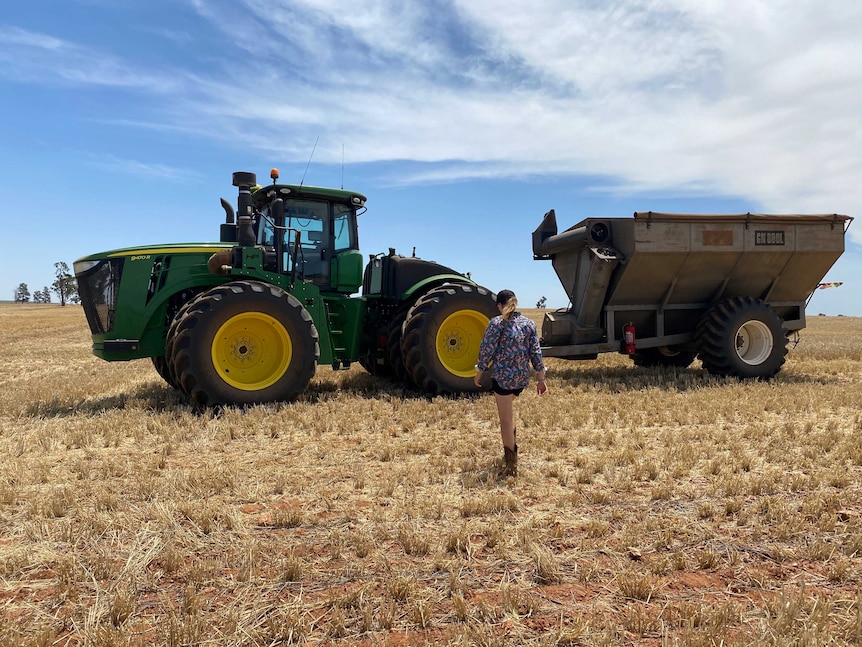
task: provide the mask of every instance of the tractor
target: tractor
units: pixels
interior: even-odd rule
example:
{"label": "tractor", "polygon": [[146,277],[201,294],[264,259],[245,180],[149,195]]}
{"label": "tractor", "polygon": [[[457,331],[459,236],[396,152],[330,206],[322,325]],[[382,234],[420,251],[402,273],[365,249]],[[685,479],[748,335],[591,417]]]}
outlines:
{"label": "tractor", "polygon": [[293,400],[307,389],[318,365],[329,365],[335,370],[348,369],[355,361],[372,374],[387,377],[434,396],[476,391],[473,381],[480,342],[488,321],[498,313],[494,294],[464,274],[442,264],[394,252],[371,255],[365,269],[359,248],[357,218],[366,208],[366,197],[354,191],[278,183],[278,170],[272,169],[270,186],[258,186],[254,172],[234,172],[231,183],[238,189],[237,207],[221,198],[224,215],[218,243],[187,243],[138,246],[87,255],[73,265],[96,356],[111,362],[150,358],[158,374],[171,386],[185,393],[196,406],[239,405]]}

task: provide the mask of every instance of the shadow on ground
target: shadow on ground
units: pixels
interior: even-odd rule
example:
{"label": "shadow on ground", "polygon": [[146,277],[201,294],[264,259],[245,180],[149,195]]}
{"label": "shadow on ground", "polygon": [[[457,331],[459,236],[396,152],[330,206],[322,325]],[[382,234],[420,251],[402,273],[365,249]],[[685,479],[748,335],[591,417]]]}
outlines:
{"label": "shadow on ground", "polygon": [[[587,386],[611,393],[633,392],[648,389],[659,389],[678,392],[743,383],[739,378],[715,376],[700,368],[636,367],[594,367],[586,368],[574,366],[552,372],[552,381],[573,386]],[[160,381],[151,381],[128,392],[88,398],[82,401],[73,401],[57,398],[29,403],[25,413],[33,417],[66,417],[76,415],[97,416],[111,410],[135,409],[156,413],[188,413],[217,417],[227,409],[238,408],[242,409],[260,405],[217,406],[204,408],[196,406],[181,392]],[[338,381],[312,380],[307,390],[297,398],[296,403],[313,404],[344,397],[385,398],[404,400],[429,400],[429,396],[412,387],[365,373],[354,373]],[[784,370],[771,380],[775,384],[835,384],[841,381],[840,377],[826,376],[816,377]],[[292,403],[276,403],[262,406],[283,407]],[[476,395],[444,396],[449,398],[480,397]]]}

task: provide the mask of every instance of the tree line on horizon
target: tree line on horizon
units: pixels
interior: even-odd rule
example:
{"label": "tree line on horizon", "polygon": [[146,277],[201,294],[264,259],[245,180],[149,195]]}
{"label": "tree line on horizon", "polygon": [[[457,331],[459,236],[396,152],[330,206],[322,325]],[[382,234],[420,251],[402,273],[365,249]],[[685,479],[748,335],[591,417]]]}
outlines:
{"label": "tree line on horizon", "polygon": [[15,289],[13,299],[15,303],[30,303],[32,298],[32,303],[52,303],[52,293],[58,297],[60,306],[64,306],[68,303],[80,304],[80,299],[75,278],[70,272],[67,264],[63,261],[54,263],[55,273],[55,279],[50,287],[46,286],[40,290],[36,290],[32,295],[27,284],[23,282]]}

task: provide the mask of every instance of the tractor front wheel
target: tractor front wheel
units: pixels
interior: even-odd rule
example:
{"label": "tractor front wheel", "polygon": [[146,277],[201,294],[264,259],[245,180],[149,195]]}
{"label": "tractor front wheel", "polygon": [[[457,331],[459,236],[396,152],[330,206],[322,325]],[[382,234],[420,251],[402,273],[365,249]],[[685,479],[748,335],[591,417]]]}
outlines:
{"label": "tractor front wheel", "polygon": [[165,356],[151,357],[154,367],[161,378],[170,386],[175,389],[179,388],[178,385],[171,376]]}
{"label": "tractor front wheel", "polygon": [[166,373],[163,376],[167,383],[178,390],[182,390],[179,380],[174,370],[174,344],[176,337],[176,333],[186,314],[190,307],[194,304],[201,293],[197,293],[183,304],[172,319],[165,337],[165,352],[164,357]]}
{"label": "tractor front wheel", "polygon": [[185,311],[174,332],[171,345],[173,372],[182,388],[196,404],[203,406],[219,404],[248,404],[292,399],[304,391],[314,373],[319,352],[318,334],[310,315],[296,298],[278,287],[254,281],[236,281],[216,287],[196,297]]}
{"label": "tractor front wheel", "polygon": [[499,314],[493,294],[485,288],[466,284],[451,284],[433,289],[419,299],[408,312],[403,326],[401,342],[401,352],[406,370],[415,383],[425,392],[433,395],[477,391],[473,381],[476,374],[475,366],[484,332],[491,318]]}
{"label": "tractor front wheel", "polygon": [[704,367],[711,373],[719,375],[731,375],[743,378],[767,379],[773,377],[785,362],[787,350],[787,339],[782,326],[782,319],[764,301],[748,297],[733,297],[715,305],[703,315],[697,329],[697,336],[700,348],[700,357]]}

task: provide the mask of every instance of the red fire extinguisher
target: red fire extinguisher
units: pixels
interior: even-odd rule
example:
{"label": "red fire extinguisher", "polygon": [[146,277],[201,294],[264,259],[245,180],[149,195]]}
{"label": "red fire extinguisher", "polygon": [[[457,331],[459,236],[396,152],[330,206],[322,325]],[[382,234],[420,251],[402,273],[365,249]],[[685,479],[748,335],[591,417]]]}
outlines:
{"label": "red fire extinguisher", "polygon": [[630,322],[623,327],[623,333],[624,349],[625,353],[631,355],[635,353],[635,328],[632,322]]}

